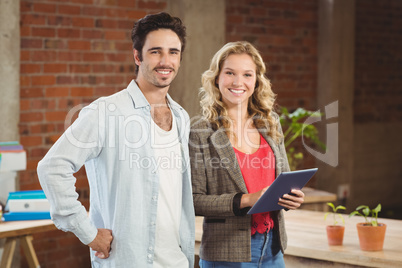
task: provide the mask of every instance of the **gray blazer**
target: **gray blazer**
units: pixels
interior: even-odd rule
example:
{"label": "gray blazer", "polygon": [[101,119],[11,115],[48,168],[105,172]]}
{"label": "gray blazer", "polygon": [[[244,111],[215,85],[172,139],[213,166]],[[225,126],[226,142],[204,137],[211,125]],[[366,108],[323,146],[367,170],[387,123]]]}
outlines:
{"label": "gray blazer", "polygon": [[[251,215],[236,216],[234,211],[233,200],[237,193],[248,193],[240,168],[233,149],[224,129],[213,130],[208,122],[201,120],[192,125],[190,135],[190,156],[193,194],[195,211],[197,216],[204,216],[202,240],[200,250],[200,257],[205,260],[214,261],[247,262],[251,261]],[[276,170],[276,178],[281,172],[290,171],[283,140],[278,144],[263,131],[259,131],[271,147],[275,156]],[[286,249],[287,239],[283,216],[283,210],[272,213],[276,231],[279,237],[280,248],[282,252]],[[279,131],[282,132],[279,124]]]}

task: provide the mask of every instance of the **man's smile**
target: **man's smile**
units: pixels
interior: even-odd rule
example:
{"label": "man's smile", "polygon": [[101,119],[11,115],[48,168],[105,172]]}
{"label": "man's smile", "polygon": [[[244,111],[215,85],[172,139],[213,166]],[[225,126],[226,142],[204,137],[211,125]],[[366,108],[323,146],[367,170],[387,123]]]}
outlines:
{"label": "man's smile", "polygon": [[163,75],[167,75],[173,72],[173,69],[171,68],[165,68],[161,69],[155,69],[156,72]]}

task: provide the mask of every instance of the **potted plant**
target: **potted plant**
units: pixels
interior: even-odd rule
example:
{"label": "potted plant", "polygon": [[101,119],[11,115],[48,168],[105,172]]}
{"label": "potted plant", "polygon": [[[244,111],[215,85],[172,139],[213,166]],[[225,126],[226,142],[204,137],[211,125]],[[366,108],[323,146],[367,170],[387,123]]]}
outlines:
{"label": "potted plant", "polygon": [[[327,220],[326,219],[329,214],[333,214],[333,224],[331,225],[327,225],[326,228],[327,236],[329,245],[342,245],[343,243],[344,232],[345,228],[344,223],[344,219],[342,215],[337,211],[341,210],[345,210],[347,209],[343,206],[339,205],[335,207],[334,203],[328,202],[327,205],[332,208],[332,212],[326,212],[324,216],[324,220]],[[338,225],[338,221],[337,218],[341,219],[343,224],[344,225]]]}
{"label": "potted plant", "polygon": [[364,216],[365,222],[361,223],[357,223],[357,228],[360,246],[361,250],[366,251],[379,251],[383,249],[383,245],[385,237],[386,228],[386,224],[382,223],[378,223],[378,214],[381,210],[381,204],[378,204],[376,208],[372,209],[365,205],[359,206],[349,215],[350,217],[355,215]]}
{"label": "potted plant", "polygon": [[303,109],[300,107],[290,113],[286,107],[281,107],[280,116],[280,122],[284,130],[284,136],[285,146],[290,167],[291,170],[296,170],[303,160],[304,156],[300,149],[297,148],[298,142],[297,142],[300,137],[304,137],[305,139],[310,140],[313,144],[317,145],[323,149],[326,148],[325,144],[320,141],[317,128],[313,125],[304,123],[305,120],[310,117],[319,117],[323,114]]}

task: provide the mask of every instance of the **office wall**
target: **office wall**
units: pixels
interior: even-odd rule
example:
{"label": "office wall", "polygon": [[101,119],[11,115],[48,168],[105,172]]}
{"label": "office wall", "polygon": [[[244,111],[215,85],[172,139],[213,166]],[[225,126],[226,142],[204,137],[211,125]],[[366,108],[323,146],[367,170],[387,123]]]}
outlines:
{"label": "office wall", "polygon": [[[0,142],[14,140],[18,140],[19,108],[19,63],[20,51],[19,44],[20,40],[19,29],[19,0],[14,1],[0,1],[0,81],[2,81],[0,88],[0,115]],[[16,172],[0,172],[0,201],[4,206],[9,191],[15,191],[17,184]],[[2,256],[5,239],[0,239],[0,256]],[[19,263],[18,256],[14,258],[14,263]]]}
{"label": "office wall", "polygon": [[0,141],[8,141],[14,139],[18,136],[19,108],[19,68],[20,50],[19,46],[20,42],[19,27],[19,1],[1,1],[0,6],[0,78],[2,82],[0,89],[1,98],[0,99],[0,114],[9,114],[9,116],[2,118],[0,122],[2,128],[0,132]]}
{"label": "office wall", "polygon": [[351,185],[351,195],[350,206],[354,209],[357,205],[364,204],[374,206],[381,202],[383,209],[382,215],[402,218],[402,196],[399,191],[402,187],[402,156],[401,152],[402,144],[401,135],[402,127],[402,53],[400,46],[402,39],[402,18],[401,14],[402,2],[395,0],[386,1],[364,0],[357,0],[356,16],[355,71],[354,114],[354,125],[355,129],[353,154],[354,158],[354,179]]}

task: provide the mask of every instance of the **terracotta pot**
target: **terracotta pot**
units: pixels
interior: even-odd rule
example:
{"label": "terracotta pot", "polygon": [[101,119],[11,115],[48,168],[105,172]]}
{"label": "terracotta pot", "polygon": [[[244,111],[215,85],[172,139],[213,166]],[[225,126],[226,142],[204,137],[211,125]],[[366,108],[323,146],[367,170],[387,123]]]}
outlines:
{"label": "terracotta pot", "polygon": [[383,245],[385,237],[386,228],[386,224],[379,223],[378,226],[373,226],[369,225],[366,223],[358,223],[357,228],[360,246],[361,250],[366,251],[379,251],[383,249]]}
{"label": "terracotta pot", "polygon": [[344,226],[336,225],[328,225],[326,227],[328,242],[329,245],[342,245],[343,243],[344,232],[345,228]]}

